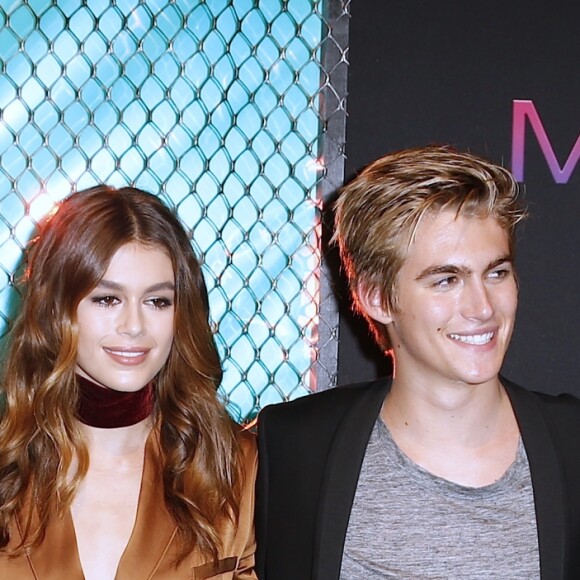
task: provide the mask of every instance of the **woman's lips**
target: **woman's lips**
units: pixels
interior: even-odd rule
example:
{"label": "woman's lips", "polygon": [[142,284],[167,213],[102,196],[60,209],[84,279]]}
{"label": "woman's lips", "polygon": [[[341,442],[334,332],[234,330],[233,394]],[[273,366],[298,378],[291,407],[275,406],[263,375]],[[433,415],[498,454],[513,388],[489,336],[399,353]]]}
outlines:
{"label": "woman's lips", "polygon": [[143,363],[146,359],[150,351],[148,348],[132,348],[128,349],[118,348],[104,347],[104,350],[116,363],[128,366],[136,366]]}

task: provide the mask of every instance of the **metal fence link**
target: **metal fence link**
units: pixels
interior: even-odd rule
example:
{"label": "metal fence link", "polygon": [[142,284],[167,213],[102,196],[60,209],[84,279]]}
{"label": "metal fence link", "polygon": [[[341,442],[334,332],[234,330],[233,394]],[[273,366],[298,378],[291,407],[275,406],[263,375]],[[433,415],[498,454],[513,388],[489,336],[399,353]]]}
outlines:
{"label": "metal fence link", "polygon": [[[194,247],[203,260],[216,336],[225,369],[221,392],[235,420],[249,420],[265,405],[302,396],[316,389],[321,367],[325,384],[336,380],[335,353],[320,367],[319,327],[323,323],[327,337],[324,344],[336,349],[338,320],[333,313],[320,323],[321,278],[320,212],[325,196],[342,179],[346,78],[346,2],[313,0],[2,0],[0,7],[0,333],[5,336],[18,305],[17,277],[25,246],[37,222],[67,194],[102,182],[118,186],[131,184],[162,196],[191,231]],[[332,179],[328,181],[325,158],[333,159]],[[324,68],[329,55],[333,63],[331,71]],[[328,138],[329,124],[334,126],[332,139]]]}

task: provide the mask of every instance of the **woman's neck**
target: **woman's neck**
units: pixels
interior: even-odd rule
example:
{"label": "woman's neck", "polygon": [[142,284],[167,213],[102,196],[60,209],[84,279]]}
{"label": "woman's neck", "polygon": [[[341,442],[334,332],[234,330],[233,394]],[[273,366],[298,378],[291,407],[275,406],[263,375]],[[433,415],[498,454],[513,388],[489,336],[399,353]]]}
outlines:
{"label": "woman's neck", "polygon": [[108,469],[112,467],[121,469],[142,465],[143,452],[152,427],[152,419],[148,418],[131,426],[109,429],[104,429],[90,426],[79,422],[80,429],[83,435],[89,453],[91,469]]}

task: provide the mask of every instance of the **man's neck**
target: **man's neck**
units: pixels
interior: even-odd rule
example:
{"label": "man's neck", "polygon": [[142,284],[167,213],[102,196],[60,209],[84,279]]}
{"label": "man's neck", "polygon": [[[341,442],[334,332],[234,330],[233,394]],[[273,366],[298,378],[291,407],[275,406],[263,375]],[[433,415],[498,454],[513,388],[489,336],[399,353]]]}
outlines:
{"label": "man's neck", "polygon": [[497,480],[514,460],[519,438],[519,430],[508,396],[498,378],[485,384],[474,385],[454,383],[434,385],[421,384],[419,380],[411,385],[397,376],[384,403],[381,416],[401,450],[415,462],[434,474],[458,483],[477,487]]}

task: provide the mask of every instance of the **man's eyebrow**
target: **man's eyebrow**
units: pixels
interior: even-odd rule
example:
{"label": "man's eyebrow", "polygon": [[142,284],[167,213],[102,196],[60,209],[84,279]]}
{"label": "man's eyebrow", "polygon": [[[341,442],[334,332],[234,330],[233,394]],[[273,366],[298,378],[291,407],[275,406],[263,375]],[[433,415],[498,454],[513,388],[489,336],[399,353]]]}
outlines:
{"label": "man's eyebrow", "polygon": [[[415,279],[418,281],[434,276],[445,274],[469,276],[473,273],[472,269],[470,268],[453,264],[442,264],[426,268],[417,275]],[[500,257],[489,263],[485,271],[491,270],[503,264],[508,263],[513,264],[513,257],[509,254]]]}
{"label": "man's eyebrow", "polygon": [[513,265],[514,260],[512,255],[508,254],[495,260],[489,264],[487,270],[490,270],[495,268],[503,264],[508,263]]}
{"label": "man's eyebrow", "polygon": [[471,269],[455,265],[447,264],[442,264],[429,267],[422,271],[414,278],[418,281],[422,280],[426,278],[443,274],[459,274],[468,275],[471,273]]}
{"label": "man's eyebrow", "polygon": [[[146,293],[167,290],[174,292],[175,290],[175,283],[168,281],[157,283],[146,288]],[[122,291],[124,286],[113,281],[103,279],[97,284],[96,288],[101,288],[118,291]]]}

